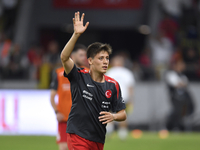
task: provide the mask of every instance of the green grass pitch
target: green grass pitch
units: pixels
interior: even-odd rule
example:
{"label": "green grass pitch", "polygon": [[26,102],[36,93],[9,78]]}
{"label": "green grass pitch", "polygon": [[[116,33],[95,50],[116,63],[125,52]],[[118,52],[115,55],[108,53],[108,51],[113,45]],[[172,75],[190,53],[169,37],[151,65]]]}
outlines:
{"label": "green grass pitch", "polygon": [[[106,138],[106,142],[104,148],[104,150],[200,150],[200,133],[170,133],[167,139],[160,139],[157,132],[144,132],[141,138],[137,139],[133,138],[130,133],[128,137],[125,141],[121,141],[117,136],[115,132],[112,136]],[[0,149],[3,150],[59,150],[55,141],[55,137],[51,136],[8,136],[0,135]]]}

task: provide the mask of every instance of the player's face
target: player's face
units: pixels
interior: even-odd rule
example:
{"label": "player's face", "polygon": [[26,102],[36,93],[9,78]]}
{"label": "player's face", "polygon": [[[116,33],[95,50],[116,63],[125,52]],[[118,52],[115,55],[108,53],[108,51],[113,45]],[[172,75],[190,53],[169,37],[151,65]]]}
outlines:
{"label": "player's face", "polygon": [[77,65],[80,66],[85,66],[86,64],[85,65],[86,62],[86,58],[87,60],[86,55],[86,51],[82,49],[80,49],[76,52],[75,56],[75,60],[74,60]]}
{"label": "player's face", "polygon": [[109,55],[107,51],[102,51],[98,53],[93,59],[89,60],[90,65],[91,69],[97,72],[104,73],[106,73],[109,63]]}

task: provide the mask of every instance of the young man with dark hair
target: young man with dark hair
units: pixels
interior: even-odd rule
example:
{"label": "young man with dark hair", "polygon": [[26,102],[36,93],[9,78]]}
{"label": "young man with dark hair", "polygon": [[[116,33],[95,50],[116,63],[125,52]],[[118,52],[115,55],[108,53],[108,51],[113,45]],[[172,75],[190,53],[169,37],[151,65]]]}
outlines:
{"label": "young man with dark hair", "polygon": [[[68,146],[70,150],[103,150],[105,140],[106,128],[107,123],[114,121],[123,121],[126,119],[125,104],[121,96],[121,91],[118,82],[111,78],[105,75],[108,67],[109,61],[109,56],[112,52],[111,48],[108,44],[96,43],[91,44],[88,48],[87,52],[87,56],[90,67],[90,71],[87,71],[84,69],[77,68],[70,56],[76,42],[82,33],[87,29],[89,23],[88,21],[84,27],[83,23],[84,15],[83,13],[80,19],[79,11],[75,13],[75,18],[73,18],[74,32],[71,38],[68,42],[64,48],[61,53],[61,60],[65,70],[64,75],[66,77],[69,79],[71,87],[72,101],[72,105],[67,124],[67,140]],[[111,113],[110,109],[113,112],[117,113]]]}

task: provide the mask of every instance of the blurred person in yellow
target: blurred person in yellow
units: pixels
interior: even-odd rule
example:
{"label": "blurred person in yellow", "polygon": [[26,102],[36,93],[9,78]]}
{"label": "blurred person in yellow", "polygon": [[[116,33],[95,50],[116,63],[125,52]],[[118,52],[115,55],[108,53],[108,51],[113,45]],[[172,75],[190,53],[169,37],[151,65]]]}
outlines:
{"label": "blurred person in yellow", "polygon": [[[38,88],[42,89],[46,89],[49,88],[50,81],[52,80],[52,76],[54,69],[61,66],[60,56],[59,47],[59,43],[55,40],[53,40],[49,42],[47,46],[47,52],[44,54],[42,59],[43,59],[42,65],[40,66],[39,73],[39,81]],[[48,77],[47,75],[48,73]]]}
{"label": "blurred person in yellow", "polygon": [[[62,67],[55,70],[50,87],[51,89],[51,96],[50,98],[51,104],[55,112],[58,123],[58,131],[57,138],[56,140],[60,150],[66,150],[68,149],[67,142],[67,135],[66,131],[67,125],[68,116],[70,112],[72,104],[71,94],[70,87],[70,83],[68,79],[63,76],[64,70],[64,68]],[[89,70],[88,68],[84,67],[84,66],[88,65],[84,62],[86,62],[86,48],[84,45],[78,44],[77,44],[74,49],[71,55],[71,57],[75,63],[77,67],[82,68],[86,68],[84,69]],[[56,94],[58,97],[58,101],[56,104]]]}
{"label": "blurred person in yellow", "polygon": [[[119,55],[115,55],[111,60],[111,68],[107,71],[106,75],[107,75],[117,80],[119,83],[121,87],[122,96],[125,102],[126,106],[126,110],[127,114],[131,113],[133,109],[133,95],[135,80],[133,73],[127,68],[125,66],[125,58],[122,56],[118,54]],[[118,133],[119,138],[122,140],[126,139],[126,138],[128,135],[128,128],[127,121],[121,121],[123,122],[119,122]],[[112,131],[114,130],[114,126],[113,122],[107,125],[107,130],[108,134],[113,132]]]}

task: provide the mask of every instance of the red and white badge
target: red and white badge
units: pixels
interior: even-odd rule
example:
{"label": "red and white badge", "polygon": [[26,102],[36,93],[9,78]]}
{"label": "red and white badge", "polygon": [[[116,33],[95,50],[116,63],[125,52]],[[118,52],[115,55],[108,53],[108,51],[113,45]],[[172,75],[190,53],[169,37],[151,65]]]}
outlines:
{"label": "red and white badge", "polygon": [[111,90],[107,90],[105,93],[105,95],[108,99],[109,98],[113,95],[112,94]]}

